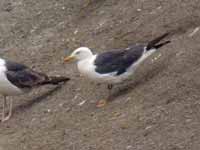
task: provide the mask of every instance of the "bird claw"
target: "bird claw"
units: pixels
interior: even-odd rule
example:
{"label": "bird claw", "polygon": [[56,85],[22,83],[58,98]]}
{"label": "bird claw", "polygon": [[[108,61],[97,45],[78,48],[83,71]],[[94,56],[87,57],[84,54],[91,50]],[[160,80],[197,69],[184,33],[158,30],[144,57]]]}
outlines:
{"label": "bird claw", "polygon": [[2,116],[0,122],[4,122],[10,119],[12,115],[12,113],[9,113],[5,118],[5,114],[2,114]]}
{"label": "bird claw", "polygon": [[99,100],[96,105],[97,109],[98,108],[104,107],[107,103],[107,100],[103,99],[101,100]]}
{"label": "bird claw", "polygon": [[6,117],[1,119],[1,122],[4,122],[10,119],[11,116],[10,115]]}

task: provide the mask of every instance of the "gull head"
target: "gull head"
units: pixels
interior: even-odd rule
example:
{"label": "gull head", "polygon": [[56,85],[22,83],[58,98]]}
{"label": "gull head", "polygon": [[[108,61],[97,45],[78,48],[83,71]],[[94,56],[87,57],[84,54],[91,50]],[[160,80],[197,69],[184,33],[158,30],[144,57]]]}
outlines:
{"label": "gull head", "polygon": [[71,61],[72,60],[77,60],[78,61],[86,59],[92,56],[93,56],[92,52],[89,48],[85,47],[81,47],[76,49],[71,53],[71,55],[64,58],[64,61],[67,62]]}

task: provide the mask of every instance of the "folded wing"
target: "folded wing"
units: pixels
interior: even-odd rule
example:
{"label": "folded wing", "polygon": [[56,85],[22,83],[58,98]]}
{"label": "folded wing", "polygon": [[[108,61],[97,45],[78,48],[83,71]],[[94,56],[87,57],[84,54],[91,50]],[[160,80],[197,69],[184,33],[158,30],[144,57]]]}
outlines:
{"label": "folded wing", "polygon": [[131,47],[127,50],[119,50],[102,53],[103,54],[98,55],[94,63],[96,66],[96,67],[95,71],[101,74],[104,74],[116,72],[116,75],[120,75],[122,74],[141,57],[144,51],[144,46],[142,45],[136,45],[138,46],[133,46]]}
{"label": "folded wing", "polygon": [[48,77],[44,74],[36,72],[29,68],[24,65],[13,62],[7,61],[6,64],[7,69],[6,74],[7,77],[10,82],[16,86],[20,88],[30,88],[40,84],[46,80],[47,80]]}

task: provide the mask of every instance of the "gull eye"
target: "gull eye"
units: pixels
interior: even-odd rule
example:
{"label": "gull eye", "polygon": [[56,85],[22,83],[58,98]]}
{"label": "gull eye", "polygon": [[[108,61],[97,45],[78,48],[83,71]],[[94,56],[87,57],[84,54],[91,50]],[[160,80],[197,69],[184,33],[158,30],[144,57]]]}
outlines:
{"label": "gull eye", "polygon": [[77,52],[76,53],[76,54],[80,54],[80,51],[79,51]]}

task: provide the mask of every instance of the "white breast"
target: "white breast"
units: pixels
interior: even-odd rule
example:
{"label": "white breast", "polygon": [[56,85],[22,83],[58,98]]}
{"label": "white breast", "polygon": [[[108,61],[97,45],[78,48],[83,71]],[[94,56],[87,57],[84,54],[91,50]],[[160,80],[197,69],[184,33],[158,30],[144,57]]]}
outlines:
{"label": "white breast", "polygon": [[103,82],[106,83],[115,83],[120,82],[120,78],[119,76],[115,76],[116,73],[115,72],[106,74],[100,74],[95,71],[96,66],[94,64],[94,60],[96,59],[96,55],[93,56],[87,59],[82,60],[78,62],[78,69],[81,74],[86,77],[90,79],[99,83]]}
{"label": "white breast", "polygon": [[89,79],[94,79],[98,78],[96,73],[95,70],[95,66],[93,64],[95,57],[96,56],[94,56],[90,57],[90,58],[79,61],[77,65],[78,65],[78,69],[80,73],[86,77],[91,78]]}
{"label": "white breast", "polygon": [[18,88],[9,81],[6,76],[5,71],[6,71],[5,62],[3,59],[0,59],[0,94],[5,95],[15,95],[22,94],[23,91]]}

